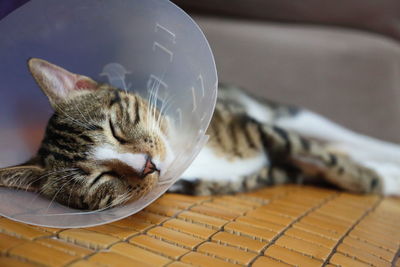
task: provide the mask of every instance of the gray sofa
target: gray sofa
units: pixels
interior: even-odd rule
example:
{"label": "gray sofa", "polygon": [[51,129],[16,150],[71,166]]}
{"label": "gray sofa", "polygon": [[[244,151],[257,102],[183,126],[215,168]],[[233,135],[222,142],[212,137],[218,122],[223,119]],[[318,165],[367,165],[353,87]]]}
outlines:
{"label": "gray sofa", "polygon": [[258,95],[283,102],[292,103],[318,112],[356,131],[390,141],[400,143],[400,1],[394,0],[354,0],[340,1],[246,0],[207,0],[199,1],[177,0],[175,2],[192,15],[204,32],[209,41],[215,56],[220,81],[240,85]]}

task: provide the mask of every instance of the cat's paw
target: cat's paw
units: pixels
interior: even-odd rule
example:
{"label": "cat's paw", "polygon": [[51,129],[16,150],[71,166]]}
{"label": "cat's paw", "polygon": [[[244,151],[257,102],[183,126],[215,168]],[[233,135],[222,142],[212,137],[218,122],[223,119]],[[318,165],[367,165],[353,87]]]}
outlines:
{"label": "cat's paw", "polygon": [[197,190],[196,190],[198,182],[195,180],[192,181],[183,179],[182,178],[180,179],[168,189],[168,193],[174,193],[192,195],[197,195]]}
{"label": "cat's paw", "polygon": [[364,165],[374,170],[382,179],[382,194],[385,195],[400,196],[400,165],[395,164],[391,163],[373,162],[364,162]]}
{"label": "cat's paw", "polygon": [[230,194],[240,192],[242,191],[242,183],[233,183],[229,181],[224,181],[201,179],[203,178],[195,179],[186,179],[182,178],[176,182],[167,192],[174,193],[178,193],[182,194],[202,196],[224,194]]}

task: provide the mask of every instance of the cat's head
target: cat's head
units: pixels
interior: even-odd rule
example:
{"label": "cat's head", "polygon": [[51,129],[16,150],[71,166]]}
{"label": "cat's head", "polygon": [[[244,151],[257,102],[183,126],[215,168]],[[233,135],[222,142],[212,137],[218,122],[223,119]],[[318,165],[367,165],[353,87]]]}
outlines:
{"label": "cat's head", "polygon": [[[7,186],[16,185],[38,191],[46,196],[71,207],[95,210],[113,206],[141,197],[155,186],[173,160],[173,153],[167,141],[168,129],[167,119],[159,113],[154,103],[135,94],[118,89],[106,84],[100,84],[88,77],[72,73],[60,67],[43,60],[34,58],[28,61],[29,69],[38,84],[49,100],[54,112],[47,126],[46,133],[36,158],[31,165],[7,168],[0,171],[0,181]],[[27,179],[22,184],[20,179]]]}

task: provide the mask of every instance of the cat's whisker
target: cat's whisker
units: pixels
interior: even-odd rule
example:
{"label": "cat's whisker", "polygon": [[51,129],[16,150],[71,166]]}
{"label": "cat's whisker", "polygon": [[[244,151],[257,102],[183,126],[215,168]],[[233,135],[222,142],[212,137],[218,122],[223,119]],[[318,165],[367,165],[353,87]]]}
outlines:
{"label": "cat's whisker", "polygon": [[131,196],[129,191],[127,192],[126,192],[115,199],[114,199],[113,203],[115,203],[112,205],[118,205],[126,202]]}
{"label": "cat's whisker", "polygon": [[57,111],[61,112],[64,115],[72,122],[84,128],[85,129],[89,130],[93,130],[94,129],[90,128],[90,125],[83,124],[85,123],[80,121],[79,121],[73,118],[65,111],[64,111],[60,105],[56,105],[57,107]]}
{"label": "cat's whisker", "polygon": [[29,173],[25,173],[25,174],[14,181],[10,182],[8,186],[19,189],[22,188],[22,185],[25,180],[26,180],[29,175]]}
{"label": "cat's whisker", "polygon": [[122,80],[123,88],[126,94],[128,94],[128,91],[125,80],[124,79],[120,79]]}
{"label": "cat's whisker", "polygon": [[152,126],[152,120],[151,122],[152,117],[154,100],[156,96],[156,93],[155,93],[157,86],[155,81],[152,85],[152,87],[149,93],[148,105],[147,116],[147,121],[146,126],[149,131],[151,131],[153,127]]}
{"label": "cat's whisker", "polygon": [[75,190],[74,191],[77,182],[81,180],[79,179],[75,179],[75,181],[71,188],[70,193],[68,199],[67,206],[69,207],[72,194]]}
{"label": "cat's whisker", "polygon": [[11,182],[10,185],[10,186],[18,188],[20,187],[16,185],[19,183],[20,185],[22,180],[23,182],[26,178],[27,176],[26,172],[22,177],[19,178],[22,178]]}
{"label": "cat's whisker", "polygon": [[[87,110],[86,109],[86,114],[89,118],[91,123],[95,122],[95,121],[92,116],[91,116],[89,111]],[[97,101],[96,97],[95,99],[94,97],[94,101]],[[90,94],[94,96],[93,97],[95,96],[92,94]]]}
{"label": "cat's whisker", "polygon": [[78,125],[83,128],[87,130],[91,130],[91,128],[87,125],[86,125],[82,122],[80,122],[71,118],[67,118],[67,120],[68,120],[72,123]]}
{"label": "cat's whisker", "polygon": [[[53,186],[57,186],[57,182],[61,180],[71,176],[74,175],[78,174],[78,172],[73,172],[75,173],[71,173],[70,175],[65,176],[57,177],[53,180],[51,181],[51,185]],[[42,193],[45,191],[42,191],[46,188],[43,188],[38,192]]]}
{"label": "cat's whisker", "polygon": [[165,111],[172,103],[173,98],[172,97],[168,97],[170,98],[167,98],[162,101],[162,105],[159,111],[160,114],[159,117],[163,115]]}
{"label": "cat's whisker", "polygon": [[[93,127],[92,123],[91,123],[86,120],[87,121],[83,121],[73,118],[59,105],[58,107],[58,111],[59,110],[73,122],[88,130],[93,130],[96,128],[94,127]],[[85,119],[85,118],[78,108],[78,112],[81,113],[83,119]]]}
{"label": "cat's whisker", "polygon": [[126,192],[112,201],[107,205],[105,207],[90,211],[93,212],[100,212],[106,210],[110,208],[124,203],[131,198],[131,194],[130,192]]}
{"label": "cat's whisker", "polygon": [[[31,200],[29,205],[33,205],[31,204],[34,203],[37,198],[43,193],[46,188],[42,188],[36,192],[38,194]],[[64,178],[65,177],[56,177],[54,181],[52,181],[52,184],[54,184]],[[62,173],[61,170],[60,173]],[[54,173],[56,173],[55,171]]]}
{"label": "cat's whisker", "polygon": [[[117,200],[119,201],[116,201],[117,199],[112,202],[110,206],[114,206],[123,204],[127,202],[132,196],[131,192],[127,192],[120,196],[121,197]],[[112,203],[115,202],[117,203]]]}
{"label": "cat's whisker", "polygon": [[174,99],[171,97],[166,97],[166,98],[162,100],[162,104],[158,111],[158,115],[156,120],[155,123],[156,125],[156,129],[160,131],[161,129],[161,124],[162,122],[169,110],[172,106]]}
{"label": "cat's whisker", "polygon": [[157,125],[156,124],[157,105],[158,96],[159,92],[159,90],[161,83],[159,80],[156,84],[155,92],[154,94],[154,98],[152,100],[152,112],[151,116],[152,120],[152,126],[151,130],[153,131],[155,130]]}
{"label": "cat's whisker", "polygon": [[149,94],[147,101],[148,102],[146,116],[147,119],[146,124],[147,129],[149,125],[150,110],[150,106],[152,94],[152,92],[154,88],[154,83],[151,89],[150,89],[148,94]]}
{"label": "cat's whisker", "polygon": [[49,176],[57,173],[61,173],[65,172],[74,171],[78,170],[78,168],[72,168],[68,169],[64,169],[51,172],[47,173],[32,181],[28,184],[28,188],[33,184],[36,182]]}
{"label": "cat's whisker", "polygon": [[[64,183],[57,191],[54,195],[49,204],[46,210],[46,214],[47,213],[55,199],[56,199],[57,196],[62,190],[70,181],[68,180],[64,182]],[[61,178],[64,179],[72,176],[75,174],[69,174],[71,175],[67,175]]]}
{"label": "cat's whisker", "polygon": [[158,109],[157,106],[158,95],[159,93],[161,84],[165,84],[162,82],[164,79],[166,71],[164,71],[164,72],[159,80],[157,80],[156,86],[156,90],[154,100],[152,107],[153,108],[152,121],[152,131],[159,130],[159,125],[158,120],[156,117]]}
{"label": "cat's whisker", "polygon": [[156,111],[156,107],[152,106],[151,112],[149,120],[150,123],[149,128],[151,132],[154,132],[156,127],[155,118]]}
{"label": "cat's whisker", "polygon": [[155,130],[154,129],[154,111],[156,107],[156,103],[158,92],[159,83],[154,83],[155,86],[153,95],[150,103],[151,111],[150,115],[151,123],[151,131]]}
{"label": "cat's whisker", "polygon": [[[87,109],[84,116],[83,112],[78,108],[78,106],[75,102],[74,105],[78,111],[82,116],[85,121],[90,125],[92,125],[92,123],[89,123],[91,122],[95,122],[94,121],[88,110]],[[97,101],[97,100],[94,94],[89,94],[93,97],[93,101]],[[90,122],[86,119],[85,115],[90,118]],[[73,101],[71,100],[66,101],[69,103],[70,103]]]}
{"label": "cat's whisker", "polygon": [[72,103],[73,103],[76,109],[79,113],[84,121],[90,126],[93,124],[93,120],[91,121],[88,120],[81,111],[76,103],[77,102],[71,101],[69,102]]}
{"label": "cat's whisker", "polygon": [[162,105],[159,111],[159,115],[157,121],[157,125],[159,129],[160,127],[161,121],[162,119],[165,115],[168,110],[172,105],[173,101],[172,103],[173,98],[171,97],[168,98],[168,97],[163,100]]}
{"label": "cat's whisker", "polygon": [[23,177],[20,177],[18,184],[18,186],[16,182],[15,184],[16,188],[23,189],[24,189],[24,186],[26,190],[28,190],[29,184],[25,184],[25,181],[29,179],[28,178],[32,173],[32,171],[28,172],[30,173],[26,173]]}
{"label": "cat's whisker", "polygon": [[28,171],[30,172],[24,173],[24,175],[17,177],[15,180],[8,183],[7,186],[13,188],[22,190],[26,189],[27,190],[29,189],[30,183],[27,184],[25,183],[29,176],[32,175],[32,171]]}

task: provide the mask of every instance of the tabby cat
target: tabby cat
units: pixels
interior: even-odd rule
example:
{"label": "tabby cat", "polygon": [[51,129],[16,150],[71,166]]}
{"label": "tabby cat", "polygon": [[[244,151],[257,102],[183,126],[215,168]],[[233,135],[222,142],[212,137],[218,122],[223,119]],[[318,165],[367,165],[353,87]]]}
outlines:
{"label": "tabby cat", "polygon": [[[22,165],[0,169],[0,186],[35,191],[50,199],[73,208],[89,210],[105,209],[140,198],[155,186],[173,160],[175,155],[167,142],[170,124],[149,102],[138,95],[115,88],[107,84],[100,84],[88,77],[72,73],[45,60],[33,58],[28,61],[29,70],[38,84],[49,100],[54,112],[48,123],[44,138],[36,156]],[[246,191],[265,186],[283,183],[309,181],[325,181],[348,191],[361,193],[400,194],[400,149],[394,145],[360,136],[340,127],[309,111],[257,99],[240,89],[227,86],[220,86],[217,104],[208,132],[210,140],[192,164],[170,191],[195,195],[232,193]],[[398,157],[388,168],[377,155],[390,155]],[[357,145],[370,144],[367,156],[352,147],[353,143]],[[327,134],[319,132],[320,128],[326,128],[332,142],[327,142]]]}

